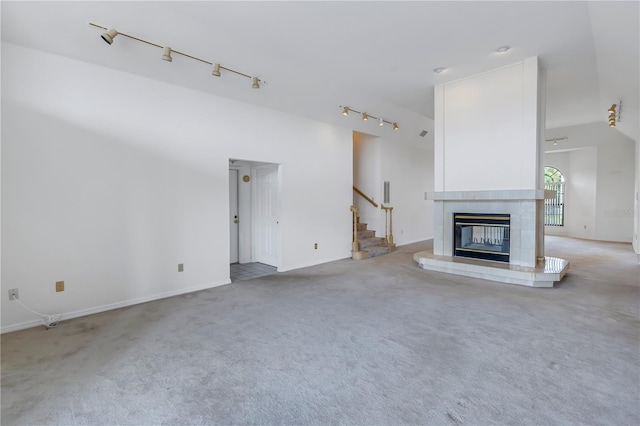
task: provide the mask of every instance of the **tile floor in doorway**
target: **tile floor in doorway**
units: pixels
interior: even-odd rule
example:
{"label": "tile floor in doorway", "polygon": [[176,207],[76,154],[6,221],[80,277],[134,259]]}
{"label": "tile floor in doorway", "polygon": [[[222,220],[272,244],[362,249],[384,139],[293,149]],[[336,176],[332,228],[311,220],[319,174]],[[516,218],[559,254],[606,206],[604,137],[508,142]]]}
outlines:
{"label": "tile floor in doorway", "polygon": [[256,262],[251,263],[246,263],[242,264],[238,263],[230,264],[230,278],[232,282],[241,281],[273,274],[277,273],[277,268],[272,266]]}

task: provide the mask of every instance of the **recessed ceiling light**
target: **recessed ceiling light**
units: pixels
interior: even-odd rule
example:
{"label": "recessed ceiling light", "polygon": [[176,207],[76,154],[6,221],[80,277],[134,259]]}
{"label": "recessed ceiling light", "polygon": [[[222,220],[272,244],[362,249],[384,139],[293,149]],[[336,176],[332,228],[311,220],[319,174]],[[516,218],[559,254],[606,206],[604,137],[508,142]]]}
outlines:
{"label": "recessed ceiling light", "polygon": [[434,72],[439,74],[447,70],[447,68],[445,67],[438,67],[433,69]]}
{"label": "recessed ceiling light", "polygon": [[504,45],[496,49],[496,52],[499,53],[504,53],[508,52],[511,48],[512,47],[508,45]]}

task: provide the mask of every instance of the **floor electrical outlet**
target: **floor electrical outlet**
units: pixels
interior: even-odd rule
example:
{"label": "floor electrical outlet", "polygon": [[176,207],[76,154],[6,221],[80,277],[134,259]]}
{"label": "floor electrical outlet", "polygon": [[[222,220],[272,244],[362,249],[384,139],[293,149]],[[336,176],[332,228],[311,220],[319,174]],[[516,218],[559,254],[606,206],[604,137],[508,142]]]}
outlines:
{"label": "floor electrical outlet", "polygon": [[8,291],[9,295],[9,299],[11,300],[15,299],[19,299],[19,293],[17,288],[13,288],[15,289],[9,289]]}
{"label": "floor electrical outlet", "polygon": [[60,292],[64,291],[64,281],[57,281],[56,284],[56,292]]}

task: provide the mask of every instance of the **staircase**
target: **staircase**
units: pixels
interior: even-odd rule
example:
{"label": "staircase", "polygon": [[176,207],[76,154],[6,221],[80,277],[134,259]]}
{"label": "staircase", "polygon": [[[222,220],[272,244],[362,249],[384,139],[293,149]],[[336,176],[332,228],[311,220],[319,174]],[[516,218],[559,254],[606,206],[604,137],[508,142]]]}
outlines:
{"label": "staircase", "polygon": [[379,237],[375,237],[375,232],[377,231],[367,229],[367,223],[360,223],[358,218],[356,223],[357,229],[357,240],[360,250],[358,251],[352,251],[352,259],[359,260],[386,254],[391,252],[392,248],[387,243],[385,238]]}

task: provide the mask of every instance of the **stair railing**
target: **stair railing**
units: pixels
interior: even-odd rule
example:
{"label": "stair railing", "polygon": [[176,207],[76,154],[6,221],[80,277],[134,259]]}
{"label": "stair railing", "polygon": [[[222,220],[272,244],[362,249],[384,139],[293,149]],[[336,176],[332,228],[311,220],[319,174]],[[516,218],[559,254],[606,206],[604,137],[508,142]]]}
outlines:
{"label": "stair railing", "polygon": [[358,214],[358,210],[352,205],[351,204],[350,209],[352,213],[353,225],[352,251],[356,252],[360,251],[359,241],[357,239],[357,228]]}
{"label": "stair railing", "polygon": [[[395,247],[392,228],[393,226],[392,221],[392,217],[393,207],[385,206],[383,204],[379,206],[385,213],[385,240],[387,244],[391,247]],[[359,251],[359,243],[357,240],[357,216],[358,210],[353,206],[349,207],[353,213],[354,225],[353,246],[355,251]],[[353,190],[367,201],[377,209],[378,205],[373,199],[369,197],[365,194],[359,189],[353,185]]]}
{"label": "stair railing", "polygon": [[357,187],[353,186],[353,190],[361,196],[372,205],[376,208],[378,207],[378,204],[372,199],[365,194],[359,189]]}
{"label": "stair railing", "polygon": [[[387,244],[388,245],[393,248],[395,245],[393,241],[392,224],[392,215],[393,207],[381,205],[381,209],[385,211],[385,236]],[[388,225],[388,233],[387,230],[387,223]]]}

